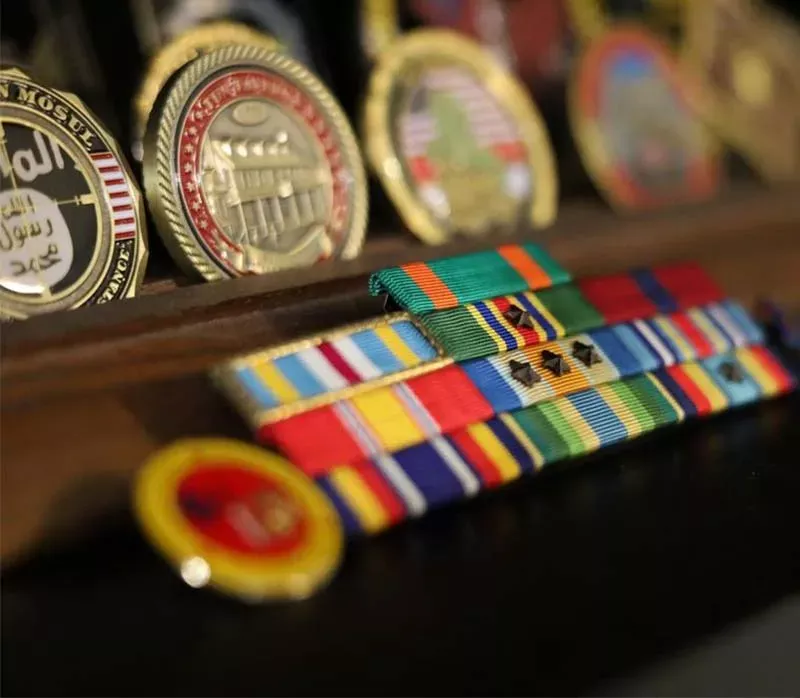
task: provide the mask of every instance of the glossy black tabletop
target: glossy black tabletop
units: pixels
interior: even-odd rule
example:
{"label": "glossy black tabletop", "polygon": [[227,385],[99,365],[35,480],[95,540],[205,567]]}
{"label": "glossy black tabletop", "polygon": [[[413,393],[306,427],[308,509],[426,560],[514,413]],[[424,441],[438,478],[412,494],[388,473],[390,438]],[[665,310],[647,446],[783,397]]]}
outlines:
{"label": "glossy black tabletop", "polygon": [[[308,601],[291,605],[252,607],[184,586],[142,539],[126,510],[79,544],[5,572],[2,582],[2,680],[4,694],[105,695],[585,694],[612,690],[656,694],[655,683],[625,683],[682,653],[714,644],[745,622],[786,602],[800,587],[800,428],[800,396],[794,395],[772,403],[681,426],[565,466],[553,466],[538,477],[441,511],[373,539],[351,543],[343,568],[329,587]],[[720,678],[672,690],[735,692],[724,683],[726,661],[742,672],[747,651],[714,663]],[[800,658],[800,622],[793,623],[758,644],[780,643],[781,657],[793,643]],[[782,666],[788,695],[800,686],[800,662]]]}

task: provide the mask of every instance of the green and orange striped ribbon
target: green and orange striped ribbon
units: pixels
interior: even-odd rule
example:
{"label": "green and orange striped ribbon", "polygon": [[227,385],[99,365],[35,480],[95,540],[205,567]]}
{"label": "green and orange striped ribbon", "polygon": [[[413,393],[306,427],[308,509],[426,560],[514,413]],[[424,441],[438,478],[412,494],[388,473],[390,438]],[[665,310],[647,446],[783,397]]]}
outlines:
{"label": "green and orange striped ribbon", "polygon": [[519,245],[505,245],[492,250],[426,262],[411,263],[381,270],[372,275],[369,284],[370,294],[377,295],[388,293],[400,307],[416,314],[451,308],[497,296],[547,288],[571,280],[571,275],[544,250],[531,242]]}

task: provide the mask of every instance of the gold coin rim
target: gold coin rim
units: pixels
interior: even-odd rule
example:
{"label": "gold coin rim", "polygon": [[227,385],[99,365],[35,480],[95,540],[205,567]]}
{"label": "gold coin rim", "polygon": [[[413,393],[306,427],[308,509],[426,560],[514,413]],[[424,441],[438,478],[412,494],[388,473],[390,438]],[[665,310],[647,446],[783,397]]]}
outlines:
{"label": "gold coin rim", "polygon": [[[135,297],[143,284],[149,252],[149,245],[145,219],[145,213],[143,197],[137,182],[117,140],[82,100],[75,94],[55,89],[34,80],[29,74],[17,67],[0,69],[0,75],[23,81],[55,94],[69,103],[94,130],[106,149],[114,155],[118,162],[132,199],[136,226],[135,243],[135,254],[131,261],[129,272],[130,280],[124,295],[115,301]],[[114,247],[113,212],[104,194],[98,197],[98,205],[108,205],[107,217],[100,216],[101,221],[108,219],[107,229],[100,230],[98,235],[111,237],[110,255],[103,265],[110,265]],[[62,310],[69,310],[85,306],[86,300],[103,287],[104,272],[95,284]],[[33,313],[20,313],[0,306],[0,320],[20,320],[45,314],[49,311]],[[74,140],[73,135],[57,121],[48,115],[38,110],[34,111],[55,130],[70,141]]]}
{"label": "gold coin rim", "polygon": [[277,73],[311,96],[328,118],[329,125],[336,135],[351,178],[351,212],[349,228],[345,231],[346,241],[336,258],[352,259],[361,251],[366,233],[368,206],[366,176],[362,159],[352,128],[340,104],[322,81],[300,62],[283,53],[249,45],[230,45],[204,54],[184,66],[160,94],[151,114],[145,133],[143,168],[145,192],[158,233],[176,263],[190,275],[200,274],[208,282],[249,275],[245,273],[227,273],[204,247],[183,210],[180,194],[176,191],[172,165],[175,133],[187,100],[210,74],[222,69],[245,65]]}
{"label": "gold coin rim", "polygon": [[528,219],[533,228],[548,227],[555,219],[558,200],[558,177],[555,158],[548,131],[541,113],[521,82],[509,72],[481,45],[450,30],[436,29],[420,29],[400,37],[381,55],[370,77],[367,96],[363,110],[364,136],[367,159],[408,228],[420,239],[429,244],[442,244],[452,238],[446,229],[440,225],[415,193],[404,175],[392,176],[392,172],[402,172],[401,158],[393,142],[389,111],[393,88],[402,75],[407,62],[419,60],[420,56],[428,55],[462,65],[480,80],[484,88],[508,113],[515,123],[528,154],[528,168],[535,174],[532,183],[534,189]]}
{"label": "gold coin rim", "polygon": [[242,23],[228,20],[217,20],[193,27],[181,33],[158,50],[149,61],[144,77],[134,98],[134,113],[137,138],[142,139],[149,116],[160,92],[171,76],[200,54],[229,45],[240,44],[261,46],[268,50],[281,50],[281,44],[276,38]]}
{"label": "gold coin rim", "polygon": [[[641,20],[629,19],[616,20],[605,10],[605,0],[566,0],[567,11],[578,38],[582,41],[590,41],[603,33],[612,27],[622,24],[638,23],[648,27],[645,15]],[[681,34],[680,45],[683,45],[692,6],[710,4],[710,0],[682,0],[680,11],[680,30]]]}

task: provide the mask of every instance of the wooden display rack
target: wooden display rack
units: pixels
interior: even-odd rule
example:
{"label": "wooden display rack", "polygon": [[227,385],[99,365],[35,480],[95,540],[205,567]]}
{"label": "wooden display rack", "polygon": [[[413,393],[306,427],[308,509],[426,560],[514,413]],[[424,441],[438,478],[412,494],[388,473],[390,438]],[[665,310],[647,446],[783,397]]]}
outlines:
{"label": "wooden display rack", "polygon": [[[435,248],[422,246],[407,232],[371,236],[361,257],[351,262],[216,283],[181,286],[175,279],[148,280],[141,298],[40,317],[2,327],[0,378],[0,457],[2,464],[2,560],[5,564],[43,544],[75,536],[126,505],[131,474],[154,449],[174,439],[191,435],[223,435],[248,438],[244,425],[211,386],[204,371],[232,355],[380,314],[383,300],[367,295],[367,274],[384,266],[493,247],[497,238],[461,242]],[[718,201],[689,209],[622,219],[598,204],[566,204],[556,225],[545,231],[523,232],[511,239],[542,242],[556,259],[576,275],[616,272],[632,267],[693,258],[705,266],[729,293],[749,305],[758,297],[769,297],[789,308],[800,308],[800,191],[796,187],[767,190],[750,186],[735,188]]]}

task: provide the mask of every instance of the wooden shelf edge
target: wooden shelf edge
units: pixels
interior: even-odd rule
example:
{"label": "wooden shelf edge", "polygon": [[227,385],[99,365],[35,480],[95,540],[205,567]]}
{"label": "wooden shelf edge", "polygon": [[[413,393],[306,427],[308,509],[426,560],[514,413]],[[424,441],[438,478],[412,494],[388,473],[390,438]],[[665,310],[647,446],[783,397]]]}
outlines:
{"label": "wooden shelf edge", "polygon": [[[4,327],[2,342],[0,409],[32,401],[199,372],[229,356],[380,314],[381,300],[367,296],[367,274],[388,264],[484,249],[498,242],[496,238],[432,248],[416,247],[369,255],[345,264],[265,277],[252,277],[182,289],[112,305],[87,308]],[[695,259],[706,265],[730,293],[750,301],[753,294],[783,294],[783,301],[800,303],[800,284],[791,282],[800,247],[796,231],[800,218],[800,198],[796,189],[745,191],[730,200],[661,215],[622,219],[605,211],[576,207],[567,210],[555,227],[506,239],[539,241],[574,274],[603,273],[683,259]]]}
{"label": "wooden shelf edge", "polygon": [[215,310],[224,313],[237,304],[273,296],[278,301],[302,289],[314,291],[316,286],[349,280],[360,283],[362,277],[388,265],[425,260],[491,248],[502,242],[534,241],[546,246],[556,258],[577,273],[602,272],[635,259],[641,262],[652,250],[655,259],[660,256],[659,247],[675,255],[686,254],[687,245],[699,240],[696,231],[701,230],[703,241],[727,238],[737,231],[800,223],[800,190],[795,186],[767,190],[743,185],[715,201],[682,209],[623,218],[598,204],[569,204],[564,207],[557,222],[548,229],[521,231],[514,236],[459,240],[437,247],[423,246],[408,233],[378,242],[355,260],[214,283],[197,283],[102,306],[95,306],[31,319],[3,327],[0,345],[7,356],[57,339],[61,345],[78,341],[81,335],[102,332],[108,337],[140,332],[143,326],[155,327],[179,324],[196,313],[207,316]]}

